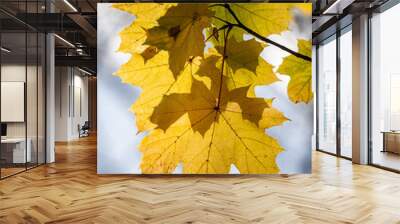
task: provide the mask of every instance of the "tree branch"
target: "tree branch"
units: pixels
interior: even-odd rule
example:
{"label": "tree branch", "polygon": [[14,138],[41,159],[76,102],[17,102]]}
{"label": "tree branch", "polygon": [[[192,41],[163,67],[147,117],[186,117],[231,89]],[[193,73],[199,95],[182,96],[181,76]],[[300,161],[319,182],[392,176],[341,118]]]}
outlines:
{"label": "tree branch", "polygon": [[227,24],[227,25],[231,25],[231,26],[240,28],[244,30],[248,33],[265,42],[275,46],[297,57],[307,61],[311,61],[311,57],[302,54],[298,52],[292,50],[287,47],[280,44],[259,34],[255,31],[249,28],[242,23],[234,12],[231,8],[229,4],[216,4],[209,6],[211,7],[218,6],[226,8],[228,11],[230,13],[237,23],[238,24],[234,24],[222,19],[218,18],[219,17],[214,17]]}
{"label": "tree branch", "polygon": [[292,50],[282,45],[267,38],[262,36],[256,32],[250,29],[243,25],[239,24],[233,24],[233,26],[241,28],[246,31],[250,34],[263,41],[270,44],[275,46],[297,57],[307,61],[311,61],[311,57],[304,55],[298,52]]}

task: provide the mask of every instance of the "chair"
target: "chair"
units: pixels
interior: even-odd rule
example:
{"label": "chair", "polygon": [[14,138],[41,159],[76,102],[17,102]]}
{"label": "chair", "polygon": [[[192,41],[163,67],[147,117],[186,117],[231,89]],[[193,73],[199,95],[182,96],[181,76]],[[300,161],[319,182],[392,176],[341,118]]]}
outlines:
{"label": "chair", "polygon": [[89,121],[85,121],[85,122],[80,128],[80,125],[78,125],[79,137],[79,138],[83,137],[87,137],[89,135],[89,131],[90,127]]}

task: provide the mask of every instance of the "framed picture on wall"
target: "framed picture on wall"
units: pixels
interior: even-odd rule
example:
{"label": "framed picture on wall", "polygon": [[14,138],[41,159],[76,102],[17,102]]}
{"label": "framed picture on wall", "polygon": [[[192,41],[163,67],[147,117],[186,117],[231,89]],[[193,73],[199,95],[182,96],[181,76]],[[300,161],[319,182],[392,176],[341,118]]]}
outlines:
{"label": "framed picture on wall", "polygon": [[98,122],[98,174],[121,173],[144,174],[249,174],[308,173],[311,169],[311,138],[313,130],[313,101],[311,67],[311,4],[306,3],[111,3],[98,4]]}
{"label": "framed picture on wall", "polygon": [[1,122],[24,122],[25,114],[25,82],[14,82],[2,81],[1,84]]}

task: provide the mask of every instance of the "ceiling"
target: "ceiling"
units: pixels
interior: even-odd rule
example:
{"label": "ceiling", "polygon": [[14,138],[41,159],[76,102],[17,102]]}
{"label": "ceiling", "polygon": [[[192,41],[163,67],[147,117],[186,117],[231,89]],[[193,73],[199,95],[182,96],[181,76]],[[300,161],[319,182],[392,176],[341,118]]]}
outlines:
{"label": "ceiling", "polygon": [[[7,34],[2,36],[4,39],[3,44],[15,48],[14,54],[17,55],[27,54],[24,49],[25,43],[24,34],[26,30],[34,32],[53,32],[59,35],[55,38],[56,50],[56,64],[84,67],[92,71],[96,72],[96,39],[97,19],[96,4],[102,2],[117,2],[117,0],[112,1],[90,0],[47,0],[47,5],[45,0],[0,0],[0,19],[2,32]],[[312,0],[313,4],[313,39],[317,40],[329,34],[329,32],[335,32],[336,27],[332,28],[340,20],[345,21],[343,18],[356,15],[381,4],[387,0]],[[33,43],[29,43],[27,53],[32,52],[35,47]],[[294,0],[290,2],[305,2]],[[351,24],[351,18],[349,20]]]}
{"label": "ceiling", "polygon": [[326,0],[324,1],[316,1],[313,5],[313,34],[312,32],[313,39],[313,43],[316,44],[337,32],[337,31],[351,24],[353,17],[356,17],[364,13],[371,12],[377,8],[391,0]]}
{"label": "ceiling", "polygon": [[[69,66],[78,66],[94,73],[96,72],[96,35],[97,19],[96,4],[101,1],[93,0],[47,0],[47,6],[45,0],[0,0],[0,18],[2,34],[2,46],[7,46],[7,49],[12,49],[11,53],[7,53],[7,58],[14,61],[24,59],[26,54],[28,59],[33,58],[36,53],[37,48],[31,42],[38,42],[30,39],[38,33],[49,32],[53,32],[57,34],[55,40],[56,65]],[[36,34],[34,35],[28,34],[31,32]]]}

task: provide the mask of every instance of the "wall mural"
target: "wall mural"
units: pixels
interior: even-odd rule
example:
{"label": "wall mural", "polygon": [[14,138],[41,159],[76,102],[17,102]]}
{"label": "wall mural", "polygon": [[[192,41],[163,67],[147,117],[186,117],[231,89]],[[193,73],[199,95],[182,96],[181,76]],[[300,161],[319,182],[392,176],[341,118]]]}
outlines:
{"label": "wall mural", "polygon": [[[108,25],[107,35],[99,33],[99,49],[105,49],[104,43],[119,45],[113,52],[99,50],[99,63],[111,63],[105,56],[116,54],[122,55],[114,69],[110,72],[106,65],[99,65],[99,168],[99,173],[188,174],[263,174],[309,172],[310,165],[306,164],[304,169],[294,169],[289,172],[282,171],[287,160],[278,165],[277,156],[287,150],[282,142],[291,141],[291,136],[277,138],[268,133],[274,128],[276,132],[287,123],[306,120],[300,125],[307,130],[302,137],[307,144],[297,146],[298,150],[305,151],[300,158],[286,157],[300,163],[310,163],[312,123],[312,112],[311,37],[311,4],[303,3],[209,3],[118,3],[114,4],[99,4],[99,26]],[[135,120],[126,120],[119,130],[112,130],[112,123],[122,121],[122,117],[106,112],[107,107],[113,107],[118,98],[109,99],[101,97],[116,89],[115,85],[131,89],[120,94],[135,96],[130,100],[130,116]],[[126,132],[123,127],[129,127],[136,132],[119,142],[112,139],[121,132]],[[286,38],[294,42],[295,46],[285,45],[285,41],[279,41],[279,35],[293,33],[292,29],[301,34]],[[273,96],[268,88],[276,88],[278,82],[283,82],[285,91]],[[309,111],[293,118],[285,112],[294,108]],[[281,56],[278,66],[268,61],[279,50]],[[136,151],[129,163],[125,157],[124,150]],[[275,105],[281,98],[292,108],[281,108]],[[124,163],[115,169],[105,160]],[[120,18],[129,16],[124,25],[117,24]],[[267,47],[273,47],[274,51],[268,52]],[[134,143],[122,143],[133,139]],[[113,80],[114,86],[107,79]],[[130,168],[120,170],[124,166]],[[268,96],[263,95],[264,89]]]}

